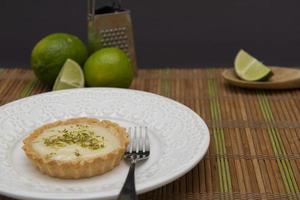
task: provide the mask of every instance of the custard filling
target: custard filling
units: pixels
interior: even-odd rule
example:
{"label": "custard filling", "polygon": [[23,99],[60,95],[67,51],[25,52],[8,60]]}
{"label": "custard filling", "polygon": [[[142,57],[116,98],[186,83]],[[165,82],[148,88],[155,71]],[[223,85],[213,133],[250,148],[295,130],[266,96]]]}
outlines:
{"label": "custard filling", "polygon": [[88,124],[72,124],[70,125],[63,125],[48,129],[47,129],[34,140],[32,144],[34,150],[47,158],[50,158],[56,160],[68,160],[81,159],[95,157],[107,154],[118,148],[120,146],[120,142],[111,129],[105,128],[100,126]]}

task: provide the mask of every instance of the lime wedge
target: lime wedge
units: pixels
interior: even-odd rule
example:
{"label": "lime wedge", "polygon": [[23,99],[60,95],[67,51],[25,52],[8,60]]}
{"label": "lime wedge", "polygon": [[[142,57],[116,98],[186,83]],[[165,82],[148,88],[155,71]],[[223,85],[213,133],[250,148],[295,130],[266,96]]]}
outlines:
{"label": "lime wedge", "polygon": [[74,88],[79,88],[84,87],[84,75],[82,70],[78,63],[77,63],[71,59],[67,59],[59,73],[59,74],[56,79],[53,88],[53,90],[58,90]]}
{"label": "lime wedge", "polygon": [[244,80],[251,81],[257,81],[262,79],[268,75],[271,71],[271,69],[266,66],[255,58],[253,57],[243,50],[240,50],[237,55],[234,62],[234,66],[236,74],[242,79]]}

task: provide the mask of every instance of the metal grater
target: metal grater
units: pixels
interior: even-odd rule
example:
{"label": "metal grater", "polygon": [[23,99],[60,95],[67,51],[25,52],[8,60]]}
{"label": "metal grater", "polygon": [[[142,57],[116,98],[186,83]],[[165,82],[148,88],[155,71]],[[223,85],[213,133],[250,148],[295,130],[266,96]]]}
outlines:
{"label": "metal grater", "polygon": [[122,49],[128,55],[132,62],[135,71],[136,73],[137,67],[135,48],[134,43],[132,26],[130,12],[129,10],[118,8],[112,12],[106,13],[97,14],[93,15],[92,19],[94,28],[101,36],[101,45],[104,47],[116,47]]}
{"label": "metal grater", "polygon": [[126,33],[127,29],[126,27],[122,27],[118,28],[114,28],[102,30],[101,29],[100,33],[102,37],[102,43],[103,47],[107,47],[114,46],[118,47],[124,51],[129,55],[128,48],[128,37]]}

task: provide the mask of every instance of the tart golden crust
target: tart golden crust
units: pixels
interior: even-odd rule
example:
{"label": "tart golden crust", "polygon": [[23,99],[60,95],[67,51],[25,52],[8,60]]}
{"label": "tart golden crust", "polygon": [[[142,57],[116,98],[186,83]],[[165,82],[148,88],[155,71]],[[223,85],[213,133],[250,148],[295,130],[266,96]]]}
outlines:
{"label": "tart golden crust", "polygon": [[[95,176],[99,175],[111,170],[120,163],[126,148],[128,144],[128,136],[125,129],[121,127],[117,124],[106,120],[101,121],[97,119],[83,117],[85,118],[75,118],[59,121],[52,123],[47,124],[33,131],[28,137],[24,139],[23,144],[24,142],[23,149],[28,157],[30,158],[40,171],[44,173],[53,177],[63,178],[68,179],[76,179]],[[115,135],[118,139],[120,143],[120,146],[112,151],[104,155],[101,155],[89,158],[80,158],[72,160],[58,160],[52,159],[46,156],[41,155],[33,148],[32,144],[35,139],[42,134],[45,130],[56,127],[64,125],[80,124],[82,123],[98,126],[112,130],[111,133]]]}

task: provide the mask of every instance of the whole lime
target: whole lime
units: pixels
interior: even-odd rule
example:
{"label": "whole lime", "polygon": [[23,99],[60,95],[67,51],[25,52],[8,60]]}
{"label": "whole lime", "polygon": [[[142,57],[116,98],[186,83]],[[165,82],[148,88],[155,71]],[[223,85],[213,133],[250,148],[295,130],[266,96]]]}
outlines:
{"label": "whole lime", "polygon": [[88,53],[86,48],[82,41],[77,37],[73,35],[64,33],[55,33],[47,36],[41,39],[34,47],[31,54],[31,65],[34,72],[38,79],[45,83],[52,86],[63,65],[68,58],[72,59],[81,65],[84,64],[85,60],[87,59]]}
{"label": "whole lime", "polygon": [[90,56],[87,60],[84,66],[84,73],[87,86],[98,87],[117,87],[128,88],[133,80],[134,74],[132,64],[130,60],[126,54],[121,50],[117,48],[104,48],[97,51]]}

